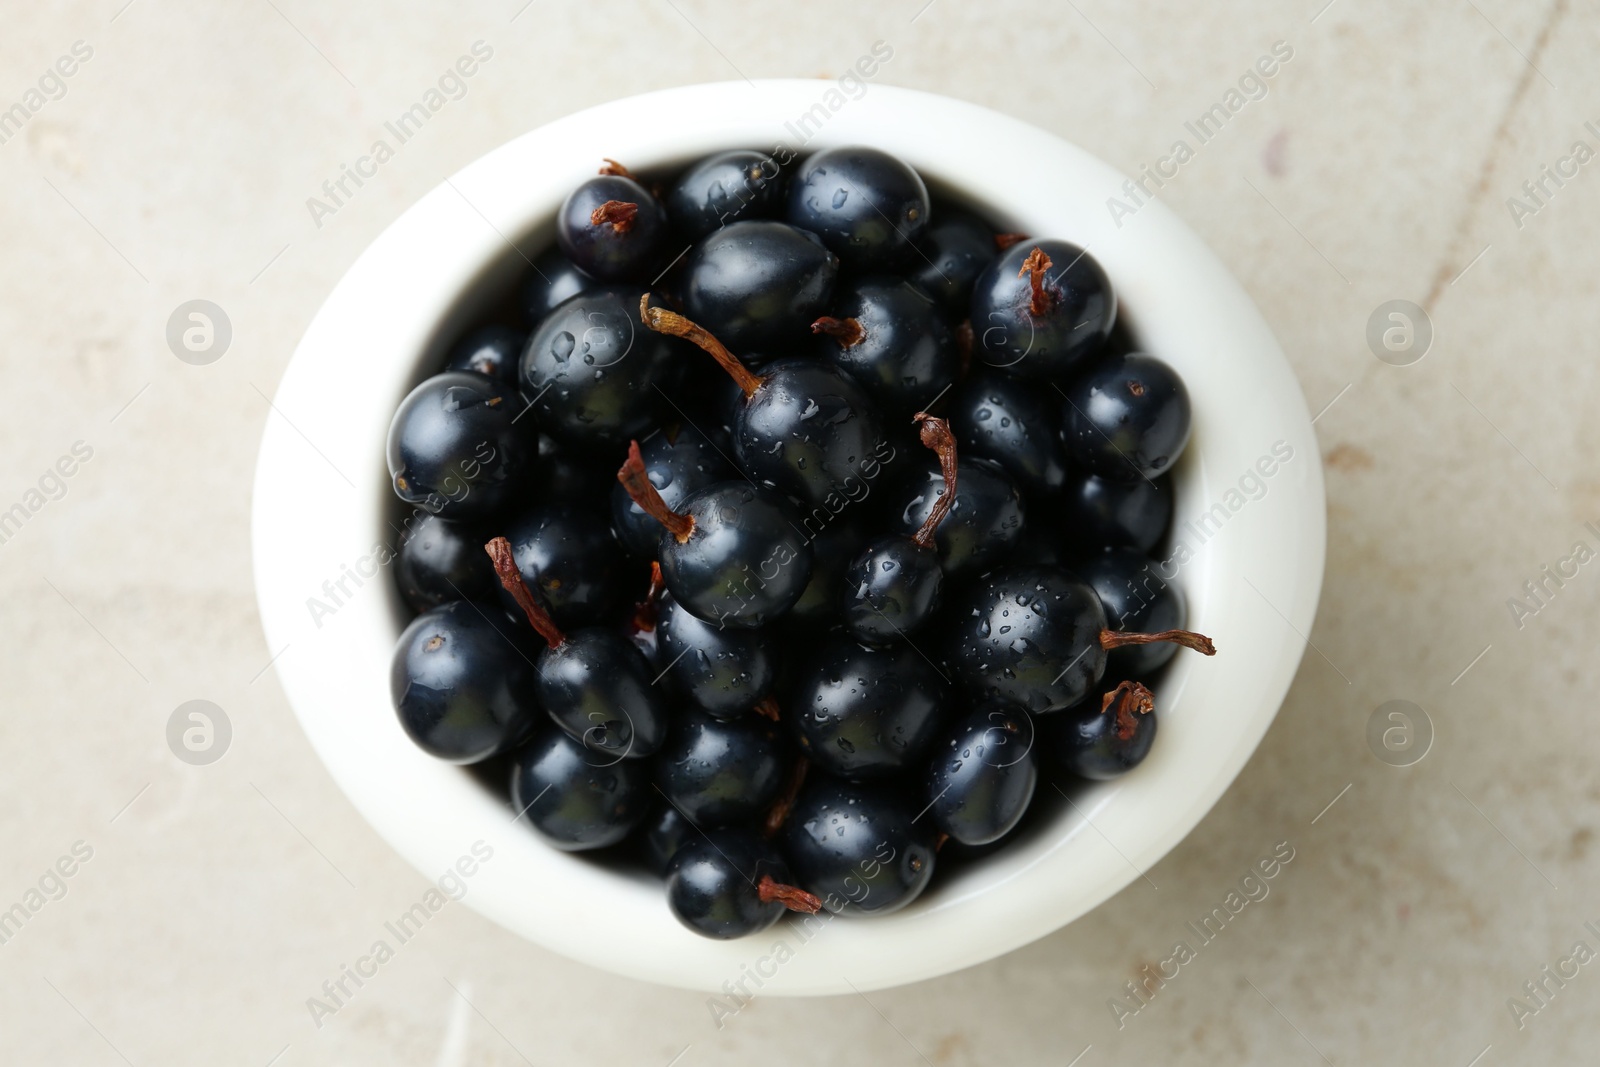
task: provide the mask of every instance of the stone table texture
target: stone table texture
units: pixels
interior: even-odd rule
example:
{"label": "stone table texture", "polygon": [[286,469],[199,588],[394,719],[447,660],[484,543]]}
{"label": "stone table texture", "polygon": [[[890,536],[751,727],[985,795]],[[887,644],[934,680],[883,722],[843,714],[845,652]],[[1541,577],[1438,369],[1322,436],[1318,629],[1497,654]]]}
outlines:
{"label": "stone table texture", "polygon": [[[0,1061],[21,1064],[938,1064],[1531,1064],[1593,1062],[1600,1033],[1600,966],[1571,959],[1577,941],[1600,951],[1600,841],[1593,719],[1600,564],[1564,563],[1579,540],[1600,549],[1600,383],[1595,356],[1600,171],[1600,24],[1591,5],[1562,0],[1302,0],[814,3],[783,8],[710,0],[314,4],[306,0],[105,0],[12,7],[0,43],[0,102],[33,112],[0,143],[0,364],[8,416],[0,422],[0,511],[21,501],[32,515],[0,545],[0,663],[8,693],[0,727],[0,906],[45,883],[54,896],[0,951]],[[558,958],[452,906],[320,1030],[304,1002],[426,884],[358,818],[311,751],[277,685],[251,593],[248,529],[253,464],[277,380],[314,311],[360,251],[399,213],[450,173],[522,131],[593,103],[666,86],[739,77],[837,76],[879,39],[894,49],[877,80],[966,98],[1040,125],[1137,174],[1281,41],[1293,56],[1159,193],[1236,271],[1281,339],[1305,388],[1328,470],[1329,557],[1324,597],[1297,680],[1273,728],[1233,787],[1186,841],[1118,896],[1071,926],[987,965],[908,988],[821,1000],[759,999],[718,1030],[701,995],[637,984]],[[494,48],[467,91],[319,227],[305,205],[470,44]],[[1107,1007],[1280,841],[1295,854],[1270,888],[1135,1013]],[[203,367],[176,360],[163,337],[174,308],[202,296],[226,309],[234,335],[224,358]],[[1366,742],[1369,717],[1392,699],[1424,708],[1436,736],[1426,758],[1406,768],[1381,763]],[[223,763],[181,764],[166,743],[168,716],[191,698],[225,708],[234,735]],[[1391,299],[1423,307],[1434,335],[1425,359],[1380,361],[1366,340],[1370,316]],[[1548,566],[1577,573],[1536,603],[1523,590]]]}

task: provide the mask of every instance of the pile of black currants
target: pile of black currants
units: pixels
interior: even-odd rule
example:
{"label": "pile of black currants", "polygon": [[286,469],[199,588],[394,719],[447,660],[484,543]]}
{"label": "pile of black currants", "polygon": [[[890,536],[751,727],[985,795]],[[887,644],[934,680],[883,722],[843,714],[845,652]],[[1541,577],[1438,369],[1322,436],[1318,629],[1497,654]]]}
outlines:
{"label": "pile of black currants", "polygon": [[392,660],[392,697],[403,729],[431,756],[508,775],[511,807],[554,848],[628,853],[664,876],[671,911],[696,933],[726,939],[765,929],[787,910],[884,915],[911,903],[930,882],[939,853],[984,854],[1021,825],[1043,774],[1107,780],[1141,762],[1159,722],[1149,685],[1180,645],[1212,655],[1210,640],[1185,630],[1185,601],[1149,558],[1171,521],[1170,471],[1190,437],[1189,394],[1169,365],[1133,349],[1116,327],[1117,299],[1101,265],[1071,243],[997,231],[974,214],[932,199],[920,175],[898,159],[868,147],[825,149],[786,167],[760,151],[722,152],[657,185],[612,161],[568,196],[556,221],[556,245],[534,259],[514,302],[455,343],[441,369],[406,396],[390,427],[386,453],[395,493],[412,511],[396,518],[398,590],[416,615]]}

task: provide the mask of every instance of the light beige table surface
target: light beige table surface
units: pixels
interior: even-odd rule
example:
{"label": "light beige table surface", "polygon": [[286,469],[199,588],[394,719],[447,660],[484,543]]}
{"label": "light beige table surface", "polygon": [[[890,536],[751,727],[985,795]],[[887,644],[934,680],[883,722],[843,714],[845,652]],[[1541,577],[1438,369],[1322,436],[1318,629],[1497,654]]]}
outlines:
{"label": "light beige table surface", "polygon": [[[1600,163],[1564,163],[1579,140],[1600,151],[1596,8],[1566,0],[1369,0],[1077,1],[766,5],[680,0],[637,3],[314,4],[303,0],[12,5],[0,41],[0,104],[41,104],[0,148],[1,511],[22,502],[31,516],[0,547],[0,908],[63,886],[0,951],[0,1062],[20,1064],[937,1064],[1531,1064],[1600,1062],[1600,963],[1561,962],[1600,928],[1595,645],[1600,563],[1562,565],[1579,540],[1600,551],[1595,302]],[[277,685],[252,599],[247,529],[254,458],[277,379],[311,316],[356,255],[396,215],[452,171],[526,129],[592,103],[670,85],[750,76],[836,76],[879,39],[895,53],[876,80],[966,97],[1057,131],[1130,172],[1155,161],[1278,40],[1294,56],[1161,193],[1237,273],[1283,341],[1314,411],[1327,470],[1330,550],[1323,603],[1294,690],[1252,762],[1190,838],[1125,892],[1070,927],[990,964],[911,988],[816,1001],[759,1000],[718,1031],[702,996],[636,984],[551,956],[452,905],[319,1030],[305,1001],[426,885],[357,816],[312,754]],[[305,203],[477,39],[494,55],[446,110],[319,229]],[[1296,854],[1270,888],[1121,1028],[1107,1004],[1281,840]],[[163,339],[172,309],[193,297],[215,300],[233,323],[231,348],[209,367],[180,363]],[[1437,736],[1420,764],[1392,768],[1368,750],[1367,720],[1390,699],[1422,706]],[[1391,367],[1368,349],[1368,316],[1394,298],[1424,305],[1436,336],[1421,362]],[[222,706],[234,732],[222,762],[192,768],[168,751],[167,718],[191,698]],[[1577,571],[1532,614],[1507,607],[1547,565]],[[1535,1013],[1507,1006],[1546,965],[1573,973]],[[1577,173],[1532,201],[1521,189],[1547,166]],[[77,844],[92,856],[58,883],[46,873]],[[59,482],[45,475],[78,444],[93,454]],[[90,56],[59,82],[45,75],[79,43]]]}

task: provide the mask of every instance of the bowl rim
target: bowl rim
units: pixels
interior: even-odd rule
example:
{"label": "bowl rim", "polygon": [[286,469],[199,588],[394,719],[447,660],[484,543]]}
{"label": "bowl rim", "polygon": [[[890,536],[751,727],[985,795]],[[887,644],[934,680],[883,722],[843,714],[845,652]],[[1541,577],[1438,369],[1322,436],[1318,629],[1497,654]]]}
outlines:
{"label": "bowl rim", "polygon": [[[1315,613],[1325,564],[1325,510],[1320,456],[1301,389],[1262,315],[1212,251],[1157,199],[1128,214],[1109,210],[1110,197],[1130,203],[1123,174],[1054,134],[969,102],[874,83],[852,96],[830,81],[775,80],[692,85],[616,100],[559,119],[508,142],[450,176],[390,224],[354,262],[309,325],[277,388],[259,454],[251,514],[256,591],[274,668],[302,728],[333,778],[374,829],[418,870],[491,920],[558,953],[629,977],[709,992],[712,1014],[736,1012],[751,994],[820,995],[867,991],[933,977],[999,956],[1068,924],[1140,878],[1209,812],[1254,751],[1293,681]],[[389,656],[406,616],[386,572],[383,533],[390,497],[382,450],[389,414],[454,336],[548,244],[550,220],[566,193],[608,155],[644,172],[736,147],[814,149],[865,142],[904,157],[936,187],[983,204],[1001,227],[1063,238],[1089,249],[1110,274],[1135,337],[1183,373],[1195,411],[1193,443],[1175,471],[1174,540],[1187,546],[1176,576],[1190,603],[1190,625],[1218,640],[1216,659],[1180,655],[1158,689],[1163,732],[1149,759],[1131,774],[1056,801],[1048,830],[959,873],[901,912],[868,920],[787,922],[740,942],[706,941],[675,923],[656,883],[546,846],[467,771],[429,759],[405,738],[388,703]],[[1041,197],[1040,172],[1061,192]]]}

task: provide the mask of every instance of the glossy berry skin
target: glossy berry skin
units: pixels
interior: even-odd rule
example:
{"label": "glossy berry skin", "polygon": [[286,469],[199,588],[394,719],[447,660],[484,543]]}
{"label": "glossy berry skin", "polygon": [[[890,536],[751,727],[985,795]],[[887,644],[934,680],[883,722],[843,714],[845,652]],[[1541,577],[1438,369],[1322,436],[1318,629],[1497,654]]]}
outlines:
{"label": "glossy berry skin", "polygon": [[867,542],[861,526],[847,518],[839,517],[825,523],[807,520],[803,527],[812,537],[813,562],[811,578],[803,594],[786,616],[786,622],[798,626],[814,625],[833,621],[842,603],[844,571]]}
{"label": "glossy berry skin", "polygon": [[[972,293],[971,322],[975,338],[974,359],[1004,372],[1038,382],[1063,381],[1103,346],[1116,320],[1117,300],[1103,268],[1082,249],[1063,241],[1025,239],[999,255],[977,279]],[[1052,302],[1043,315],[1033,315],[1031,276],[1018,276],[1024,262],[1035,248],[1044,252],[1053,264],[1045,273]]]}
{"label": "glossy berry skin", "polygon": [[762,386],[737,409],[734,431],[735,460],[748,476],[813,508],[860,493],[896,455],[884,434],[877,412],[857,383],[842,371],[814,359],[782,359],[761,369]]}
{"label": "glossy berry skin", "polygon": [[455,601],[435,608],[415,618],[399,638],[389,672],[391,696],[403,729],[420,748],[438,759],[457,764],[475,763],[514,746],[530,731],[538,714],[531,649],[506,626],[493,619],[494,607]]}
{"label": "glossy berry skin", "polygon": [[701,832],[671,805],[663,801],[654,808],[642,825],[643,858],[649,869],[660,877],[665,878],[670,868],[672,859],[680,847],[688,840],[701,836]]}
{"label": "glossy berry skin", "polygon": [[469,519],[487,516],[505,506],[532,459],[535,443],[530,429],[512,424],[522,407],[515,390],[481,374],[449,371],[424,380],[402,401],[391,422],[385,455],[396,494],[408,504],[449,519]]}
{"label": "glossy berry skin", "polygon": [[[934,534],[940,565],[948,578],[975,574],[1005,559],[1017,544],[1023,532],[1026,511],[1020,491],[1001,467],[983,459],[962,459],[958,462],[956,502]],[[892,525],[906,535],[914,534],[926,520],[936,500],[945,492],[943,477],[936,462],[925,460],[921,469],[914,472],[899,499],[909,500],[897,514]]]}
{"label": "glossy berry skin", "polygon": [[646,763],[636,760],[615,760],[594,755],[561,730],[546,728],[517,753],[511,775],[511,803],[549,845],[564,851],[581,851],[605,847],[623,840],[647,815],[653,795]]}
{"label": "glossy berry skin", "polygon": [[824,334],[818,340],[824,357],[850,375],[863,389],[888,419],[906,421],[933,401],[954,382],[958,369],[958,354],[952,329],[935,302],[914,285],[894,277],[874,276],[841,285],[830,314],[836,319],[854,319],[864,336],[847,345],[835,337]]}
{"label": "glossy berry skin", "polygon": [[568,632],[563,643],[540,653],[537,673],[539,698],[555,723],[599,757],[640,759],[654,754],[666,740],[670,709],[662,689],[651,684],[656,674],[641,650],[619,632],[601,627],[588,627]]}
{"label": "glossy berry skin", "polygon": [[917,809],[901,791],[878,786],[850,783],[818,776],[809,780],[786,821],[782,834],[784,850],[802,887],[822,898],[831,911],[842,908],[844,913],[881,915],[891,913],[911,903],[925,889],[933,874],[935,829],[930,819],[917,817]]}
{"label": "glossy berry skin", "polygon": [[936,548],[925,548],[906,536],[890,536],[873,542],[852,560],[844,574],[841,597],[841,622],[857,640],[882,646],[903,640],[931,617],[938,606],[944,580]]}
{"label": "glossy berry skin", "polygon": [[1156,358],[1135,352],[1101,357],[1066,386],[1062,414],[1062,438],[1074,461],[1085,469],[1106,478],[1127,481],[1153,478],[1169,472],[1187,445],[1191,427],[1191,406],[1187,389],[1176,371]]}
{"label": "glossy berry skin", "polygon": [[801,749],[817,767],[835,776],[857,780],[883,779],[917,764],[926,756],[941,727],[948,696],[946,684],[922,653],[905,644],[883,649],[870,648],[840,635],[829,638],[799,666],[790,697],[783,703],[784,718]]}
{"label": "glossy berry skin", "polygon": [[584,448],[621,442],[645,434],[653,424],[659,393],[656,387],[669,388],[685,355],[678,341],[646,329],[639,317],[639,302],[645,291],[625,286],[593,289],[575,296],[547,316],[531,336],[520,362],[522,389],[533,404],[533,414],[541,430],[569,444]]}
{"label": "glossy berry skin", "polygon": [[914,244],[927,226],[931,212],[929,196],[921,177],[907,164],[880,150],[861,146],[844,146],[819,151],[802,162],[791,179],[787,218],[794,225],[818,234],[846,267],[857,272],[886,271],[904,267],[915,255]]}
{"label": "glossy berry skin", "polygon": [[1065,709],[1084,699],[1103,677],[1107,654],[1099,644],[1099,633],[1107,627],[1103,609],[1092,588],[1057,566],[1008,567],[987,574],[945,613],[950,622],[948,655],[959,681],[974,698],[1014,703],[1037,715]]}
{"label": "glossy berry skin", "polygon": [[736,354],[782,351],[808,338],[811,322],[827,312],[838,270],[838,259],[812,234],[778,221],[754,220],[730,223],[702,239],[685,258],[682,295],[686,315],[711,333]]}
{"label": "glossy berry skin", "polygon": [[1075,471],[1070,474],[1048,521],[1056,523],[1064,536],[1088,550],[1106,546],[1129,547],[1148,553],[1161,541],[1170,526],[1173,507],[1173,488],[1169,476],[1125,482]]}
{"label": "glossy berry skin", "polygon": [[964,457],[988,459],[1000,465],[1025,493],[1048,497],[1058,493],[1068,481],[1068,470],[1064,449],[1059,438],[1058,421],[1059,395],[1053,390],[1001,373],[982,370],[974,372],[950,397],[948,417]]}
{"label": "glossy berry skin", "polygon": [[777,671],[778,658],[769,635],[763,630],[721,628],[698,618],[668,597],[660,607],[657,629],[660,645],[659,659],[678,691],[705,712],[720,718],[738,717],[771,692]]}
{"label": "glossy berry skin", "polygon": [[1034,725],[1030,716],[1019,707],[997,704],[971,712],[954,726],[936,750],[927,775],[925,796],[929,815],[940,830],[961,844],[974,846],[992,843],[1009,833],[1023,817],[1032,799],[1038,780]]}
{"label": "glossy berry skin", "polygon": [[[692,493],[716,483],[736,478],[737,473],[721,449],[690,425],[677,425],[654,431],[640,442],[641,454],[650,480],[668,506],[675,509]],[[618,538],[632,553],[649,558],[655,555],[661,527],[634,502],[623,487],[611,478],[612,527]]]}
{"label": "glossy berry skin", "polygon": [[1158,712],[1134,715],[1135,728],[1130,738],[1120,738],[1115,710],[1101,712],[1102,697],[1099,693],[1090,695],[1081,705],[1052,718],[1041,738],[1050,748],[1060,766],[1077,776],[1093,780],[1110,780],[1127,772],[1144,760],[1152,747],[1158,728]]}
{"label": "glossy berry skin", "polygon": [[444,369],[448,371],[467,371],[479,373],[498,380],[513,389],[517,388],[520,357],[526,341],[526,335],[509,327],[490,325],[474,330],[463,337],[451,350]]}
{"label": "glossy berry skin", "polygon": [[666,206],[675,232],[688,240],[697,240],[726,225],[743,220],[776,218],[782,214],[786,181],[776,160],[766,153],[750,150],[733,150],[711,156],[696,163],[678,177],[666,195]]}
{"label": "glossy berry skin", "polygon": [[[667,237],[667,215],[658,200],[642,185],[628,177],[604,175],[587,180],[570,193],[557,215],[556,238],[561,251],[578,268],[601,282],[647,282],[662,259]],[[610,200],[637,205],[637,214],[622,228],[607,222],[592,223],[592,213]]]}
{"label": "glossy berry skin", "polygon": [[787,502],[775,492],[731,480],[698,491],[686,499],[679,510],[695,519],[694,531],[682,544],[671,531],[661,530],[658,541],[658,556],[666,586],[680,606],[711,624],[739,629],[757,629],[782,616],[802,595],[810,577],[811,551]]}
{"label": "glossy berry skin", "polygon": [[498,583],[483,547],[488,538],[473,524],[457,523],[424,513],[421,518],[408,524],[398,551],[395,566],[396,583],[405,602],[415,611],[422,612],[455,600],[493,602]]}
{"label": "glossy berry skin", "polygon": [[[1081,558],[1073,566],[1074,573],[1094,589],[1101,603],[1111,629],[1128,632],[1151,633],[1185,628],[1187,620],[1185,600],[1180,589],[1162,579],[1156,563],[1135,549],[1110,549]],[[1128,646],[1112,650],[1108,655],[1107,671],[1119,677],[1143,680],[1169,661],[1179,648],[1171,642]]]}
{"label": "glossy berry skin", "polygon": [[[625,559],[606,522],[595,512],[579,505],[558,503],[531,509],[502,524],[501,534],[509,540],[519,573],[562,627],[590,625],[605,621],[620,605],[625,591],[621,564]],[[501,602],[514,617],[521,618],[522,613],[508,593],[500,591]]]}
{"label": "glossy berry skin", "polygon": [[976,279],[997,256],[993,228],[970,214],[941,207],[917,244],[920,254],[912,257],[908,279],[935,299],[945,314],[956,320],[966,318],[969,312],[970,298]]}
{"label": "glossy berry skin", "polygon": [[674,723],[667,743],[654,762],[655,781],[662,794],[693,824],[707,828],[758,820],[782,790],[790,759],[789,748],[775,724],[760,716],[749,715],[733,720],[721,720],[694,710],[685,710]]}
{"label": "glossy berry skin", "polygon": [[517,296],[518,307],[524,322],[529,329],[535,328],[557,307],[578,294],[597,287],[602,284],[580,270],[556,248],[552,248],[534,259],[522,283]]}
{"label": "glossy berry skin", "polygon": [[666,881],[667,901],[675,917],[692,931],[707,937],[726,940],[745,936],[767,929],[780,919],[786,910],[782,903],[761,901],[757,888],[764,876],[788,885],[793,877],[777,849],[747,830],[720,829],[684,842],[672,859]]}

